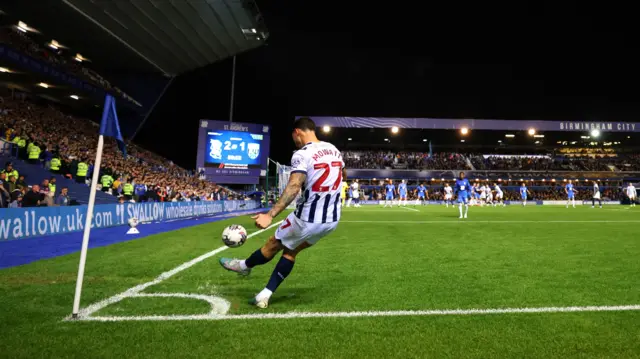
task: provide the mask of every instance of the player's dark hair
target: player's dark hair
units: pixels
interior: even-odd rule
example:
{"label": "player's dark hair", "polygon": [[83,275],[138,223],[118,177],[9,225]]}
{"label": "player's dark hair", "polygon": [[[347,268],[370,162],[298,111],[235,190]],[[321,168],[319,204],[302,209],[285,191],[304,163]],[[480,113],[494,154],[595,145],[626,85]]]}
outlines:
{"label": "player's dark hair", "polygon": [[294,123],[293,129],[299,129],[305,131],[314,131],[315,133],[316,127],[314,121],[307,117],[302,117],[297,119]]}

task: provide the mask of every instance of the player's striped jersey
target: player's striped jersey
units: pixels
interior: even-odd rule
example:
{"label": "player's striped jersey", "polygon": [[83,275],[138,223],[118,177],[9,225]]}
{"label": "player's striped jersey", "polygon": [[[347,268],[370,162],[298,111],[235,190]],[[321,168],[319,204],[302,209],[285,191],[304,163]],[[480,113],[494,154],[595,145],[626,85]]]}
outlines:
{"label": "player's striped jersey", "polygon": [[342,178],[343,159],[339,150],[330,143],[320,141],[306,144],[304,147],[294,153],[291,162],[292,169],[291,173],[303,172],[307,175],[303,190],[302,200],[294,212],[297,217],[304,221],[314,223],[326,223],[339,221],[341,212],[340,197]]}
{"label": "player's striped jersey", "polygon": [[627,196],[631,198],[635,198],[637,195],[636,189],[633,185],[629,185],[626,189]]}

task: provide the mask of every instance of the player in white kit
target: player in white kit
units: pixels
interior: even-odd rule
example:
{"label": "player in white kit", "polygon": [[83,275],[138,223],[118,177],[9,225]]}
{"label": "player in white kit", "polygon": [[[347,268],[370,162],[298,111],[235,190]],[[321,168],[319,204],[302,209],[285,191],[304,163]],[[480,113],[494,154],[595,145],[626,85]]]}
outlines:
{"label": "player in white kit", "polygon": [[449,184],[447,183],[444,188],[444,201],[446,205],[446,207],[450,207],[449,206],[450,201],[452,206],[453,206],[452,197],[452,193],[453,191]]}
{"label": "player in white kit", "polygon": [[353,199],[354,201],[354,207],[360,207],[360,193],[358,180],[356,179],[351,185]]}
{"label": "player in white kit", "polygon": [[637,193],[636,189],[632,183],[629,183],[627,187],[626,188],[626,194],[630,201],[630,206],[635,208],[636,204]]}
{"label": "player in white kit", "polygon": [[495,197],[495,201],[498,202],[498,205],[505,206],[506,206],[504,202],[503,197],[504,197],[503,192],[499,185],[496,182],[494,185],[494,189],[496,193]]}
{"label": "player in white kit", "polygon": [[483,207],[486,201],[487,195],[487,190],[485,186],[483,184],[480,188],[480,205]]}
{"label": "player in white kit", "polygon": [[486,197],[486,204],[489,205],[494,205],[493,196],[493,192],[489,184],[488,183],[483,187],[485,187]]}
{"label": "player in white kit", "polygon": [[295,210],[284,219],[274,235],[264,245],[245,260],[221,258],[220,263],[225,269],[247,276],[254,267],[268,263],[278,252],[284,251],[275,267],[266,287],[249,302],[259,308],[266,308],[273,293],[282,282],[292,271],[297,254],[301,251],[313,245],[336,229],[341,216],[340,189],[344,164],[340,151],[330,143],[319,141],[315,133],[316,126],[310,118],[301,118],[295,121],[292,137],[299,150],[294,153],[291,162],[292,169],[288,183],[278,202],[266,213],[259,214],[253,217],[258,228],[265,229],[270,227],[275,217],[285,210],[302,190],[302,198]]}
{"label": "player in white kit", "polygon": [[602,208],[602,203],[601,194],[599,188],[599,186],[596,180],[594,180],[593,182],[592,180],[593,186],[592,206],[592,208],[595,208],[595,203],[597,199],[599,203],[599,207]]}

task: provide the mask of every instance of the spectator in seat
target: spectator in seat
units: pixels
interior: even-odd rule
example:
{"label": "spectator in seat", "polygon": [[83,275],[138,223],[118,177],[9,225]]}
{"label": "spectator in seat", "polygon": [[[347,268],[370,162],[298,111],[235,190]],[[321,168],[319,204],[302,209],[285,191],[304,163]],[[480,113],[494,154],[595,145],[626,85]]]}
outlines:
{"label": "spectator in seat", "polygon": [[53,196],[50,191],[50,184],[49,180],[45,179],[44,179],[40,187],[40,193],[44,196],[42,201],[41,204],[45,204],[48,206],[53,206],[54,200]]}
{"label": "spectator in seat", "polygon": [[6,174],[4,173],[0,173],[0,208],[7,208],[10,201],[10,193],[7,189],[5,185],[6,182],[8,182],[6,179]]}
{"label": "spectator in seat", "polygon": [[68,188],[64,187],[63,187],[55,202],[57,206],[68,206],[70,202],[70,199],[68,195]]}
{"label": "spectator in seat", "polygon": [[11,162],[7,162],[5,166],[5,169],[0,172],[1,173],[5,173],[7,177],[13,176],[17,178],[19,178],[19,174],[17,170],[14,169],[12,164]]}
{"label": "spectator in seat", "polygon": [[38,207],[43,203],[44,199],[44,195],[40,191],[40,185],[33,185],[31,189],[23,196],[22,201],[22,207]]}
{"label": "spectator in seat", "polygon": [[11,200],[8,207],[11,208],[18,208],[22,207],[23,192],[18,189],[17,189],[12,192],[11,193]]}
{"label": "spectator in seat", "polygon": [[147,186],[143,184],[144,182],[144,178],[142,178],[140,183],[139,184],[136,180],[136,183],[134,187],[134,193],[136,202],[144,202],[146,201],[146,197],[145,195],[147,191]]}
{"label": "spectator in seat", "polygon": [[49,181],[49,191],[52,197],[55,197],[56,193],[56,184],[57,180],[55,177],[51,177]]}
{"label": "spectator in seat", "polygon": [[24,175],[20,175],[16,183],[18,189],[27,189],[28,187],[27,183],[26,183]]}
{"label": "spectator in seat", "polygon": [[3,181],[3,187],[10,193],[17,189],[16,177],[12,175],[8,177],[8,181]]}

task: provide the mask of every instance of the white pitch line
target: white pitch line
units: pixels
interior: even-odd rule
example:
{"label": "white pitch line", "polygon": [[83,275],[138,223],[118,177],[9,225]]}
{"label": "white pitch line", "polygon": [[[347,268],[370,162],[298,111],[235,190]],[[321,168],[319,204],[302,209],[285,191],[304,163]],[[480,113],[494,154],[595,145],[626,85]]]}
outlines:
{"label": "white pitch line", "polygon": [[[116,295],[88,306],[79,311],[77,319],[85,319],[94,313],[110,305],[118,302],[128,297],[134,297],[136,296],[149,287],[157,284],[173,276],[178,273],[187,269],[229,248],[228,246],[223,246],[200,256],[182,264],[171,270],[161,274],[153,280],[136,286]],[[283,221],[279,221],[265,229],[259,230],[248,235],[247,238],[250,238],[279,225]],[[65,318],[70,319],[71,317]]]}
{"label": "white pitch line", "polygon": [[501,223],[505,224],[514,223],[640,223],[640,220],[590,220],[592,221],[584,220],[555,220],[543,221],[511,220],[458,220],[452,219],[450,220],[412,221],[404,220],[390,221],[392,220],[341,220],[340,223],[368,223],[391,224],[395,223],[402,224],[446,224],[477,223],[485,224],[492,223]]}
{"label": "white pitch line", "polygon": [[455,309],[433,310],[407,310],[385,311],[363,311],[341,312],[295,312],[229,315],[209,314],[194,315],[138,316],[110,316],[84,317],[80,320],[87,321],[114,322],[121,321],[169,321],[192,320],[239,320],[262,319],[288,319],[311,318],[342,318],[375,317],[422,316],[447,316],[503,314],[548,313],[591,312],[636,311],[640,310],[640,305],[598,306],[543,307],[533,308],[500,308],[478,309]]}
{"label": "white pitch line", "polygon": [[418,210],[413,208],[405,207],[401,207],[399,208],[403,208],[403,209],[417,212],[421,212]]}

